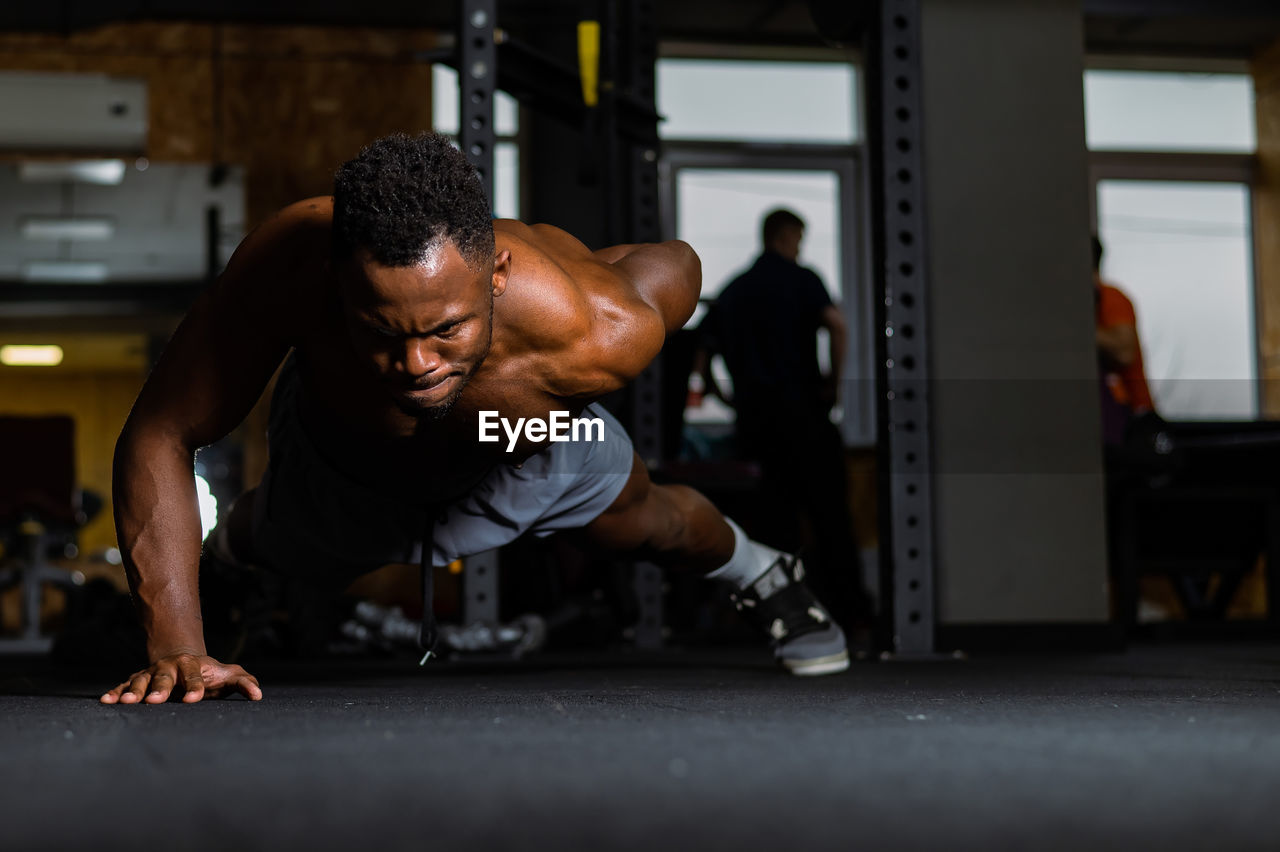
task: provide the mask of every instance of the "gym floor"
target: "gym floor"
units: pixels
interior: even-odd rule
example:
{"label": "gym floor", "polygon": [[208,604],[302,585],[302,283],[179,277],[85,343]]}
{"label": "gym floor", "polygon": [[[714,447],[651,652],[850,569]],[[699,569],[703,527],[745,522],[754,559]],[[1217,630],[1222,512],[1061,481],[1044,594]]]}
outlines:
{"label": "gym floor", "polygon": [[193,706],[100,706],[96,699],[120,674],[62,670],[14,659],[0,660],[0,847],[6,850],[117,849],[518,849],[1280,849],[1280,644],[1139,645],[1122,654],[1072,657],[986,657],[961,661],[858,663],[845,675],[809,680],[788,678],[756,650],[558,657],[502,666],[362,662],[258,666],[266,699],[212,701]]}

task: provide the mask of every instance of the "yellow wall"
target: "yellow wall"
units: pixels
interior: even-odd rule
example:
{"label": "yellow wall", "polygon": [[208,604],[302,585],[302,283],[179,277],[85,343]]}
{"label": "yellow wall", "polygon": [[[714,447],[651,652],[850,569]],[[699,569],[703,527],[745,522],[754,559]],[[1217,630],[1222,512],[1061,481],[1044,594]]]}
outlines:
{"label": "yellow wall", "polygon": [[110,509],[111,463],[114,445],[144,378],[143,371],[125,372],[62,371],[57,368],[29,368],[1,367],[0,372],[0,415],[71,415],[76,421],[76,469],[79,486],[99,492],[108,502],[101,514],[82,531],[80,541],[82,554],[89,555],[115,545],[115,531]]}

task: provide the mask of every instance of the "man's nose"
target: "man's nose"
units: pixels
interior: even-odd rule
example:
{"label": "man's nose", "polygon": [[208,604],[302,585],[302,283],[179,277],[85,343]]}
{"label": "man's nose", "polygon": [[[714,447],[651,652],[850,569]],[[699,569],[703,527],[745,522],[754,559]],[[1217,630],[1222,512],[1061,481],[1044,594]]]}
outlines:
{"label": "man's nose", "polygon": [[411,377],[418,378],[428,375],[440,368],[443,362],[439,354],[427,340],[410,338],[406,341],[405,348],[401,360],[404,372]]}

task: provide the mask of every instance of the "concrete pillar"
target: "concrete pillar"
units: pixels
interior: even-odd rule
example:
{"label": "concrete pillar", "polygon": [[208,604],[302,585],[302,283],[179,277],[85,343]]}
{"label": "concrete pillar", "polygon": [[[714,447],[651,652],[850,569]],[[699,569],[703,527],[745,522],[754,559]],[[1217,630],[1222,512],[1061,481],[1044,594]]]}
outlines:
{"label": "concrete pillar", "polygon": [[928,232],[935,483],[938,618],[941,625],[1101,623],[1108,619],[1103,490],[1089,251],[1088,185],[1083,100],[1083,19],[1078,0],[926,0],[923,19],[924,177]]}

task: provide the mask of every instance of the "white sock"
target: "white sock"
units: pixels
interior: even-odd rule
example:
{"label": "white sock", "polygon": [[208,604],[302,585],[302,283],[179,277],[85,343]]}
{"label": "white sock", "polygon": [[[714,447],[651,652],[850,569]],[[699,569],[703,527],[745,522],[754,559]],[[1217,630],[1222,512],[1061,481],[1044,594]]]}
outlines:
{"label": "white sock", "polygon": [[731,582],[737,589],[745,588],[758,579],[775,563],[781,552],[749,539],[738,524],[726,517],[726,521],[735,533],[735,547],[733,555],[725,565],[706,575],[710,579]]}

